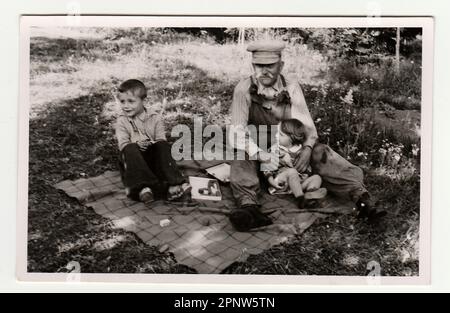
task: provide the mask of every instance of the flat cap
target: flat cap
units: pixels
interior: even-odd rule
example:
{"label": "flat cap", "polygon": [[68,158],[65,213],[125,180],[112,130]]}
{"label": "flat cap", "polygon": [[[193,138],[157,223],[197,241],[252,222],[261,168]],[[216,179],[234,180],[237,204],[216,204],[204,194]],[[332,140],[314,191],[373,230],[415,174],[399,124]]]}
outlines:
{"label": "flat cap", "polygon": [[283,41],[273,40],[266,40],[262,41],[258,41],[250,43],[247,48],[247,51],[252,52],[252,63],[257,64],[272,64],[278,62],[281,58],[281,51],[285,48],[285,44]]}

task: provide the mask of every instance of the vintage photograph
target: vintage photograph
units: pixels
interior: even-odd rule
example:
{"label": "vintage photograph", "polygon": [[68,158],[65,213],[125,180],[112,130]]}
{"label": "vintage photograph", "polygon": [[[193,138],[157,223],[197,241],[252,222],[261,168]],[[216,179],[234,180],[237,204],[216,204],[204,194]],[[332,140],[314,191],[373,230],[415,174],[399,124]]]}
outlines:
{"label": "vintage photograph", "polygon": [[28,199],[26,226],[26,273],[154,274],[224,274],[255,275],[419,277],[421,228],[421,215],[430,207],[421,207],[422,110],[430,110],[423,104],[423,28],[419,25],[387,25],[284,27],[222,25],[219,20],[216,27],[172,27],[170,23],[154,26],[29,25],[26,30],[29,63],[27,83],[28,143]]}

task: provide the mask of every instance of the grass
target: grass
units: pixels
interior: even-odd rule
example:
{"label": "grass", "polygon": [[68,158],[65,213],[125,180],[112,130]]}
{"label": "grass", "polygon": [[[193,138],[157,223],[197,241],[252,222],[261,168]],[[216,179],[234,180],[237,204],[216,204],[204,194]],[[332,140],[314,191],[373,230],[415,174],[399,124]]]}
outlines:
{"label": "grass", "polygon": [[[191,124],[194,117],[202,117],[209,123],[227,124],[233,87],[239,79],[249,74],[248,54],[242,46],[228,44],[223,46],[207,42],[171,43],[134,42],[132,38],[115,38],[108,33],[103,41],[101,30],[95,30],[95,39],[80,38],[72,39],[39,35],[32,38],[31,73],[30,159],[28,269],[32,272],[62,272],[70,261],[79,261],[83,273],[193,273],[192,269],[176,264],[173,257],[141,242],[135,235],[116,228],[110,222],[51,186],[57,182],[67,179],[96,176],[107,170],[116,170],[117,155],[113,129],[114,117],[117,109],[110,93],[111,89],[121,81],[133,77],[141,79],[148,85],[150,92],[148,104],[163,113],[169,130],[178,123]],[[418,159],[413,152],[420,139],[416,132],[395,131],[408,123],[388,122],[391,118],[377,109],[377,120],[367,113],[367,106],[362,106],[349,90],[362,85],[330,78],[329,64],[319,53],[300,47],[289,46],[285,57],[287,74],[296,74],[303,85],[308,104],[316,122],[322,140],[366,170],[366,184],[389,213],[383,224],[370,226],[352,216],[331,216],[310,227],[305,233],[250,259],[246,263],[234,263],[224,273],[232,274],[367,275],[367,263],[374,261],[380,263],[382,275],[403,276],[418,275],[419,187]]]}

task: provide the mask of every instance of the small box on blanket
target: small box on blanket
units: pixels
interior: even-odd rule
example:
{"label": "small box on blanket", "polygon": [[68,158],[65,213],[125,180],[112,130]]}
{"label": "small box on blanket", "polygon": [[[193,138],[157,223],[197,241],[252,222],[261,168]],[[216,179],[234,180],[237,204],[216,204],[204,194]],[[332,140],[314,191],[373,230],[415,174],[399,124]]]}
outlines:
{"label": "small box on blanket", "polygon": [[192,188],[191,194],[193,199],[202,200],[221,201],[222,200],[222,196],[220,188],[219,183],[216,179],[212,179],[206,178],[189,176],[189,181]]}

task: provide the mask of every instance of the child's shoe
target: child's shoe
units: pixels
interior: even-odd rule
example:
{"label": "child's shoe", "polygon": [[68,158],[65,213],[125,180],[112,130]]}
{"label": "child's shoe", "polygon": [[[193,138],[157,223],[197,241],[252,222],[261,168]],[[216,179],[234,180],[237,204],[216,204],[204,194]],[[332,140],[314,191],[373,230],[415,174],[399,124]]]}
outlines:
{"label": "child's shoe", "polygon": [[304,209],[305,207],[305,195],[303,195],[296,197],[295,200],[298,208],[300,209]]}
{"label": "child's shoe", "polygon": [[305,199],[305,207],[308,208],[319,208],[322,204],[327,194],[327,189],[325,188],[319,188],[318,190],[306,192],[304,197]]}
{"label": "child's shoe", "polygon": [[139,194],[139,200],[144,203],[146,204],[150,203],[154,201],[154,196],[151,189],[148,187],[146,187],[142,189]]}

